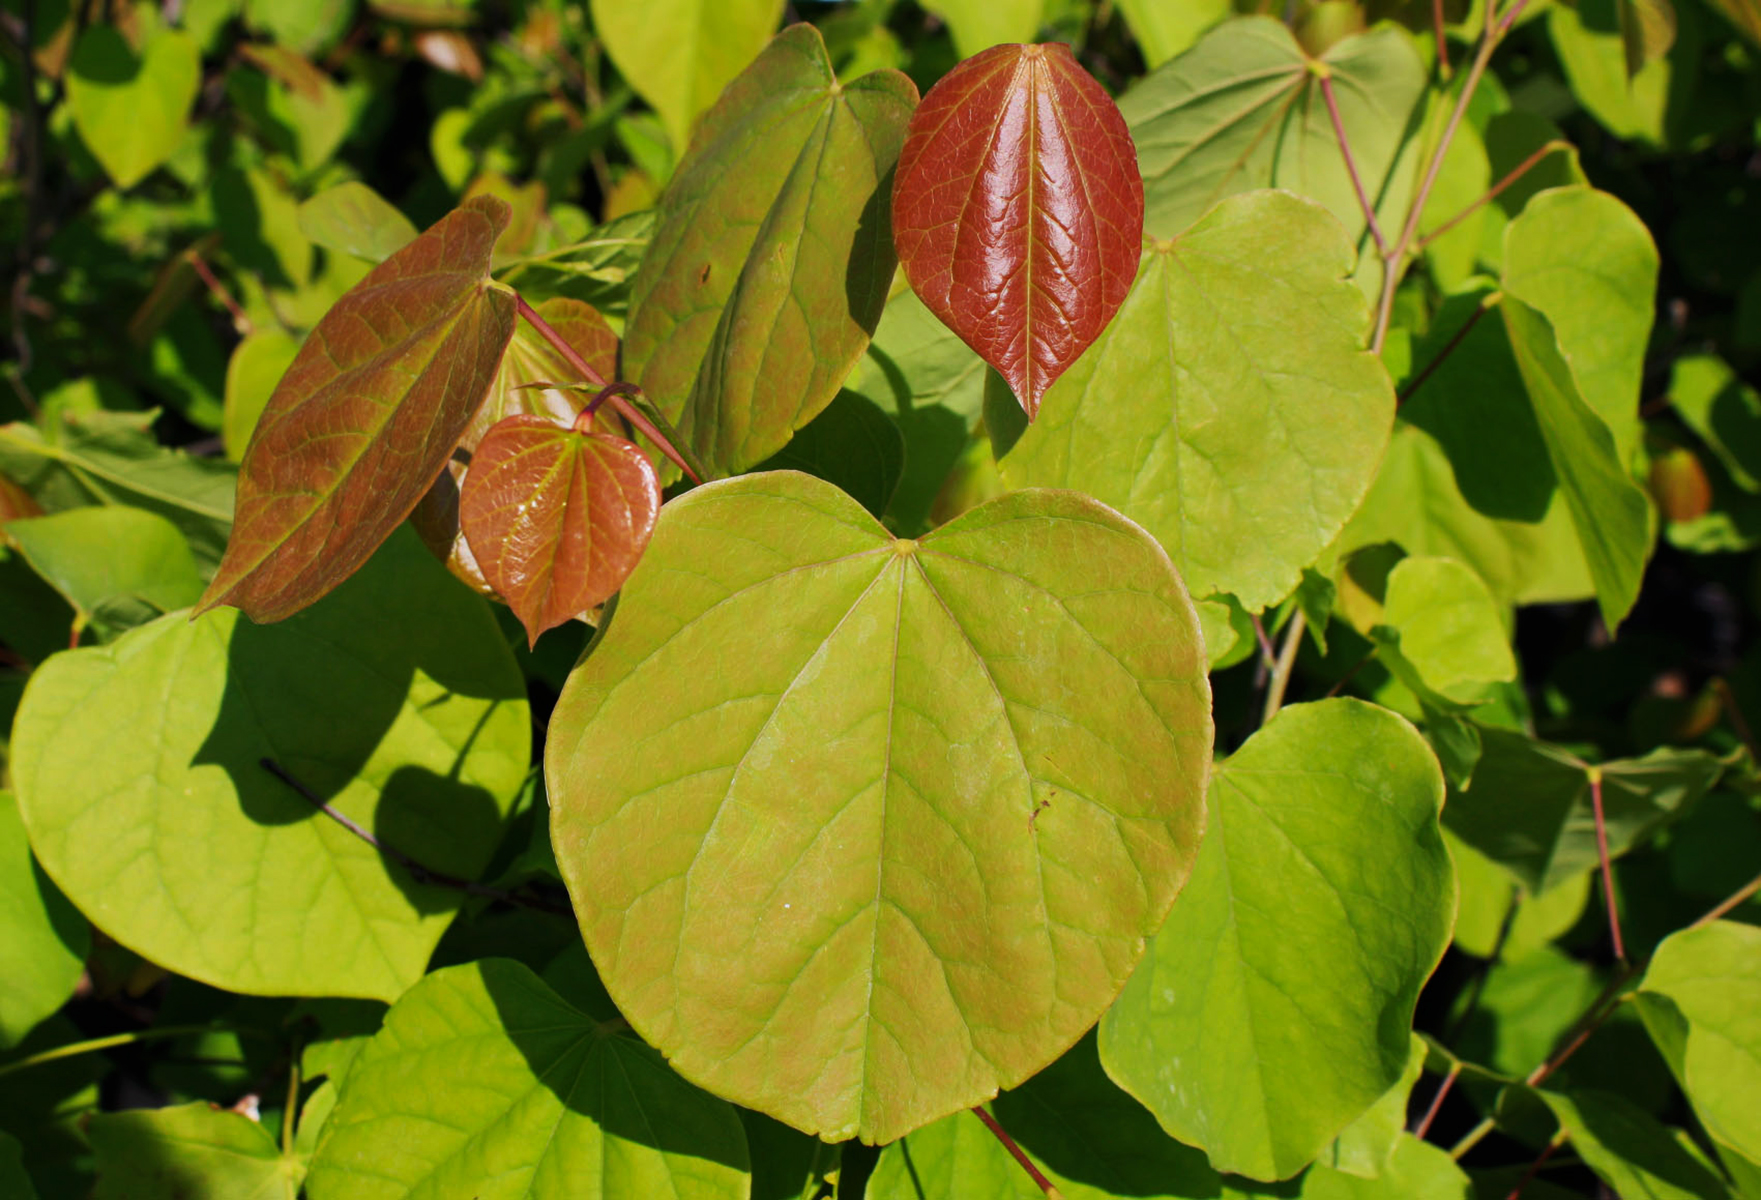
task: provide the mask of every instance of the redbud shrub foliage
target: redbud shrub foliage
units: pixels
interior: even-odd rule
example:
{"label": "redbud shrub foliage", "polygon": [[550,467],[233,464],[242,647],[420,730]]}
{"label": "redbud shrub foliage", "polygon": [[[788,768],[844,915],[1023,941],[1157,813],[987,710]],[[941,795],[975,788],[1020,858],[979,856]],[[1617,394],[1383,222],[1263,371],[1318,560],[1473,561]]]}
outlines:
{"label": "redbud shrub foliage", "polygon": [[1751,737],[1761,718],[1761,532],[1760,16],[1751,0],[1365,2],[576,0],[7,0],[1,7],[9,336],[0,449],[0,1192],[9,1197],[1208,1198],[1761,1197],[1761,788]]}

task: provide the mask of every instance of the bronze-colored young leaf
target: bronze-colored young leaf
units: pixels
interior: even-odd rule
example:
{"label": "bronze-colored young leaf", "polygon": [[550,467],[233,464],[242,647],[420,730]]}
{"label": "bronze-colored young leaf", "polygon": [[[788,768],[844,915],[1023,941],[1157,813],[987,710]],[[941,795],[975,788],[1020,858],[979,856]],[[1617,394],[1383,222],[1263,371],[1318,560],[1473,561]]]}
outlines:
{"label": "bronze-colored young leaf", "polygon": [[1045,391],[1097,337],[1126,298],[1135,276],[1143,228],[1144,196],[1131,136],[1114,102],[1062,45],[999,45],[960,64],[929,91],[913,118],[893,188],[894,243],[910,283],[927,307],[1004,376],[1031,420]]}
{"label": "bronze-colored young leaf", "polygon": [[729,87],[703,119],[661,202],[661,218],[635,283],[624,349],[625,376],[638,385],[713,473],[743,472],[785,446],[792,434],[827,407],[863,353],[883,311],[895,267],[884,186],[902,145],[917,89],[897,70],[878,71],[841,85],[820,35],[810,24],[785,29]]}
{"label": "bronze-colored young leaf", "polygon": [[478,444],[460,492],[460,522],[481,573],[518,615],[534,646],[540,634],[603,602],[622,585],[648,544],[662,501],[656,470],[639,448],[620,437],[566,427],[540,416],[515,415],[497,424]]}
{"label": "bronze-colored young leaf", "polygon": [[489,284],[490,253],[509,216],[503,201],[485,195],[465,203],[367,275],[323,317],[276,388],[245,452],[238,488],[235,524],[226,554],[196,612],[230,603],[260,623],[284,618],[314,602],[358,568],[420,501],[465,431],[497,370],[515,325],[514,297]]}

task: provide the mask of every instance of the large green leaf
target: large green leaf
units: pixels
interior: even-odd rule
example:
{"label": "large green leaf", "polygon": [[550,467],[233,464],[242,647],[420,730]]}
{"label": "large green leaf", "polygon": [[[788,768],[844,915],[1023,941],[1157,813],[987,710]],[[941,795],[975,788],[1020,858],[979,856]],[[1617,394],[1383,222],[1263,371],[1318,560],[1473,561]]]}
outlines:
{"label": "large green leaf", "polygon": [[26,488],[47,512],[93,505],[130,505],[163,515],[183,532],[199,563],[209,571],[221,560],[231,524],[236,471],[232,464],[194,457],[160,446],[148,430],[157,414],[94,412],[53,417],[47,432],[19,422],[0,426],[0,471]]}
{"label": "large green leaf", "polygon": [[1761,1161],[1761,1017],[1761,926],[1720,921],[1676,933],[1661,943],[1646,972],[1638,1000],[1638,1010],[1710,1135],[1752,1161]]}
{"label": "large green leaf", "polygon": [[[1452,795],[1444,816],[1449,828],[1466,842],[1506,868],[1534,894],[1544,893],[1597,863],[1589,764],[1566,750],[1509,730],[1481,727],[1482,755],[1469,787]],[[1725,765],[1710,753],[1662,748],[1640,758],[1601,764],[1602,798],[1610,853],[1616,857],[1713,787]]]}
{"label": "large green leaf", "polygon": [[1438,823],[1444,784],[1429,747],[1404,719],[1363,701],[1340,699],[1286,708],[1217,769],[1210,792],[1210,826],[1189,883],[1143,963],[1101,1025],[1101,1054],[1109,1074],[1148,1107],[1175,1138],[1204,1148],[1214,1166],[1260,1179],[1285,1178],[1297,1172],[1399,1080],[1409,1060],[1411,1015],[1419,991],[1448,943],[1455,887]]}
{"label": "large green leaf", "polygon": [[638,383],[711,469],[729,474],[746,469],[784,447],[792,433],[829,404],[878,325],[894,270],[887,187],[916,98],[914,85],[896,71],[878,71],[846,86],[839,83],[818,31],[802,23],[783,32],[726,92],[708,116],[662,199],[660,222],[636,280],[624,350],[625,374]]}
{"label": "large green leaf", "polygon": [[26,833],[13,796],[0,790],[0,977],[7,981],[0,993],[0,1049],[10,1048],[72,996],[90,946],[90,933],[85,921],[48,878],[34,864]]}
{"label": "large green leaf", "polygon": [[1285,25],[1267,16],[1227,20],[1204,36],[1191,50],[1161,67],[1126,93],[1119,102],[1136,143],[1145,187],[1145,233],[1158,238],[1174,237],[1223,197],[1255,188],[1279,187],[1320,202],[1345,226],[1354,244],[1360,244],[1367,225],[1320,91],[1318,69],[1329,70],[1356,168],[1377,210],[1403,209],[1412,181],[1395,167],[1424,89],[1425,71],[1407,33],[1391,25],[1339,40],[1314,64]]}
{"label": "large green leaf", "polygon": [[1599,608],[1611,633],[1634,605],[1651,545],[1651,518],[1647,496],[1630,475],[1609,424],[1583,399],[1546,316],[1509,294],[1498,304],[1519,371],[1527,388],[1539,429],[1596,589]]}
{"label": "large green leaf", "polygon": [[1304,1200],[1473,1200],[1475,1191],[1468,1177],[1443,1148],[1421,1141],[1408,1133],[1400,1133],[1395,1141],[1392,1156],[1377,1176],[1369,1177],[1349,1174],[1318,1163],[1304,1176],[1301,1194]]}
{"label": "large green leaf", "polygon": [[142,180],[176,151],[187,130],[187,119],[201,82],[200,51],[194,39],[181,31],[153,29],[138,52],[115,24],[100,21],[85,29],[67,65],[67,95],[75,129],[117,187],[128,188]]}
{"label": "large green leaf", "polygon": [[184,1200],[189,1197],[235,1200],[296,1200],[305,1168],[296,1158],[283,1154],[269,1130],[249,1117],[198,1102],[181,1106],[94,1114],[88,1128],[96,1158],[98,1181],[93,1200]]}
{"label": "large green leaf", "polygon": [[223,604],[240,607],[259,623],[283,619],[315,601],[355,571],[416,506],[440,472],[485,396],[513,333],[515,297],[487,278],[493,245],[508,224],[509,208],[486,194],[467,201],[377,267],[330,309],[303,343],[260,417],[240,467],[236,523],[223,560],[197,612]]}
{"label": "large green leaf", "polygon": [[389,1011],[383,1028],[355,1058],[314,1160],[308,1186],[312,1200],[401,1200],[406,1197],[472,1197],[476,1200],[622,1200],[626,1197],[672,1197],[676,1200],[746,1200],[749,1184],[746,1140],[733,1107],[685,1083],[616,1019],[597,1021],[561,998],[529,969],[509,959],[493,958],[432,972]]}
{"label": "large green leaf", "polygon": [[661,117],[677,156],[684,156],[698,116],[711,107],[726,86],[763,50],[781,15],[783,0],[648,0],[640,5],[617,0],[593,0],[591,7],[594,28],[620,72]]}
{"label": "large green leaf", "polygon": [[1067,492],[1019,491],[977,508],[919,541],[896,540],[846,495],[819,481],[785,471],[712,484],[671,502],[606,631],[569,681],[552,718],[546,756],[554,845],[588,945],[619,1008],[689,1079],[822,1137],[886,1141],[1019,1082],[1071,1044],[1114,998],[1184,879],[1199,836],[1211,733],[1203,649],[1190,601],[1164,554],[1142,531],[1091,499]]}
{"label": "large green leaf", "polygon": [[[488,863],[504,813],[527,771],[530,735],[523,683],[485,603],[456,586],[413,536],[403,532],[331,598],[285,625],[255,626],[228,609],[191,621],[178,612],[129,633],[110,646],[57,655],[30,677],[10,747],[19,803],[41,863],[74,902],[114,939],[167,968],[236,992],[393,998],[422,974],[429,953],[463,897],[459,892],[420,882],[326,815],[263,765],[270,758],[333,808],[429,868],[470,879]],[[90,753],[94,736],[104,737],[105,753]]]}
{"label": "large green leaf", "polygon": [[[1241,1195],[1212,1169],[1201,1152],[1170,1139],[1145,1109],[1115,1086],[1101,1068],[1093,1036],[1086,1036],[1064,1056],[1017,1089],[999,1095],[991,1108],[996,1118],[1068,1200],[1094,1200],[1125,1196],[1177,1200]],[[866,1192],[867,1200],[962,1200],[966,1197],[1007,1197],[1013,1200],[1041,1200],[1043,1193],[995,1137],[973,1114],[961,1111],[912,1133],[884,1149]]]}
{"label": "large green leaf", "polygon": [[177,528],[163,517],[143,509],[120,505],[84,507],[6,524],[4,529],[34,568],[75,608],[81,622],[89,624],[101,640],[109,640],[134,627],[196,602],[204,584],[187,542]]}
{"label": "large green leaf", "polygon": [[1534,197],[1504,231],[1503,291],[1524,302],[1548,319],[1583,400],[1612,431],[1618,462],[1630,463],[1640,440],[1639,393],[1645,351],[1654,313],[1659,260],[1648,230],[1636,215],[1615,197],[1585,186],[1546,190]]}
{"label": "large green leaf", "polygon": [[1138,521],[1164,544],[1195,595],[1230,592],[1255,611],[1287,594],[1364,498],[1386,446],[1394,408],[1393,388],[1380,362],[1363,348],[1370,316],[1359,290],[1346,281],[1354,257],[1337,223],[1319,206],[1279,192],[1260,192],[1226,200],[1184,234],[1146,250],[1132,291],[1113,323],[1046,395],[1038,418],[1001,463],[1009,484],[1069,486],[1089,492]]}
{"label": "large green leaf", "polygon": [[1627,1200],[1727,1200],[1728,1187],[1700,1156],[1677,1140],[1678,1134],[1618,1095],[1589,1091],[1567,1093],[1543,1091],[1537,1093],[1556,1117],[1572,1145],[1585,1162],[1619,1196]]}

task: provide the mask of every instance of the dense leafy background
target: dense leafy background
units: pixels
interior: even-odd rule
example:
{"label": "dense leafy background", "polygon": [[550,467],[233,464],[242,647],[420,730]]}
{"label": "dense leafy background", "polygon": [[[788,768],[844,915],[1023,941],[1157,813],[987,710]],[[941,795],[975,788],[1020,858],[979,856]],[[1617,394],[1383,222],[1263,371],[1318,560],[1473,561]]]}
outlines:
{"label": "dense leafy background", "polygon": [[[0,209],[7,320],[0,423],[0,1193],[8,1197],[1035,1197],[1042,1189],[968,1107],[980,1103],[1064,1197],[1761,1197],[1761,806],[1753,733],[1761,727],[1761,11],[1752,0],[1296,0],[173,0],[0,0]],[[602,377],[641,385],[566,432]],[[540,436],[512,446],[490,428],[509,415]],[[1044,58],[995,45],[1064,43]]]}

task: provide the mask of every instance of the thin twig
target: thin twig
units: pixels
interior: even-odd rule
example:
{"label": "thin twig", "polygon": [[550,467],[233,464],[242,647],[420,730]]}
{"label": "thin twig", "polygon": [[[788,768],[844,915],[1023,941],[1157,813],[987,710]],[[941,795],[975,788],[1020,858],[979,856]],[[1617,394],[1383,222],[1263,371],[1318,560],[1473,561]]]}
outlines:
{"label": "thin twig", "polygon": [[1259,614],[1250,614],[1250,620],[1261,655],[1262,666],[1269,672],[1276,662],[1276,653]]}
{"label": "thin twig", "polygon": [[229,1032],[239,1036],[272,1037],[264,1032],[246,1027],[234,1029],[210,1024],[187,1024],[161,1027],[111,1035],[68,1044],[42,1051],[0,1066],[1,1077],[35,1066],[79,1055],[137,1043],[189,1035],[218,1032]]}
{"label": "thin twig", "polygon": [[202,255],[192,250],[185,255],[192,268],[210,292],[227,310],[232,318],[235,330],[242,336],[248,336],[253,330],[254,324],[227,288],[215,275]]}
{"label": "thin twig", "polygon": [[1433,0],[1432,11],[1436,53],[1438,67],[1441,77],[1446,80],[1450,77],[1451,71],[1448,56],[1445,26],[1444,0]]}
{"label": "thin twig", "polygon": [[1420,252],[1431,243],[1444,235],[1479,209],[1494,199],[1555,150],[1570,150],[1570,144],[1560,139],[1553,139],[1544,143],[1488,190],[1454,216],[1418,240],[1413,247],[1414,253]]}
{"label": "thin twig", "polygon": [[1400,390],[1397,396],[1397,409],[1405,404],[1467,337],[1473,328],[1492,306],[1488,303],[1481,303],[1432,360]]}
{"label": "thin twig", "polygon": [[1344,163],[1360,204],[1368,229],[1372,236],[1379,254],[1386,260],[1388,253],[1388,247],[1381,230],[1371,201],[1365,189],[1354,160],[1335,95],[1331,73],[1324,63],[1316,63],[1315,68],[1319,73],[1320,88],[1340,149]]}
{"label": "thin twig", "polygon": [[1534,1159],[1507,1196],[1505,1200],[1520,1200],[1521,1193],[1565,1140],[1566,1136],[1562,1129],[1543,1149],[1539,1156]]}
{"label": "thin twig", "polygon": [[1351,680],[1366,666],[1375,659],[1380,647],[1376,646],[1354,663],[1345,673],[1325,694],[1325,698],[1329,699],[1338,696]]}
{"label": "thin twig", "polygon": [[1593,766],[1588,768],[1599,861],[1610,931],[1615,957],[1624,964],[1627,960],[1621,930],[1607,839],[1606,824],[1602,799],[1602,773],[1600,768]]}
{"label": "thin twig", "polygon": [[1423,1140],[1437,1115],[1444,1100],[1451,1090],[1462,1070],[1462,1063],[1458,1062],[1453,1065],[1440,1084],[1424,1114],[1412,1132],[1417,1140]]}
{"label": "thin twig", "polygon": [[1262,716],[1262,726],[1270,721],[1281,708],[1303,634],[1306,628],[1306,618],[1299,608],[1293,615],[1286,629],[1285,639],[1274,667]]}
{"label": "thin twig", "polygon": [[574,917],[572,909],[552,904],[541,899],[522,896],[462,879],[428,867],[402,851],[385,843],[350,818],[327,803],[274,759],[265,757],[259,760],[259,766],[280,780],[318,810],[388,858],[399,864],[417,882],[440,886],[470,894],[560,916]]}
{"label": "thin twig", "polygon": [[975,1106],[972,1110],[997,1138],[1040,1188],[1045,1195],[1052,1200],[1063,1200],[1060,1191],[1031,1161],[1010,1136],[982,1106]]}
{"label": "thin twig", "polygon": [[1734,909],[1761,892],[1761,874],[1748,883],[1687,927],[1693,929],[1701,928],[1720,919]]}

